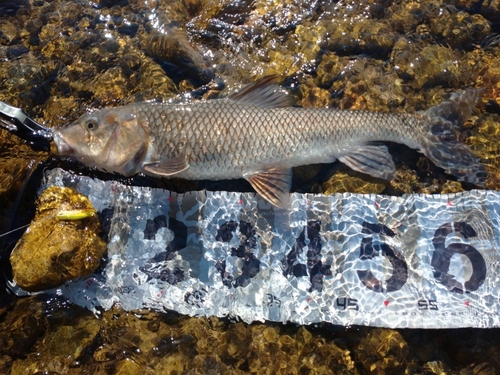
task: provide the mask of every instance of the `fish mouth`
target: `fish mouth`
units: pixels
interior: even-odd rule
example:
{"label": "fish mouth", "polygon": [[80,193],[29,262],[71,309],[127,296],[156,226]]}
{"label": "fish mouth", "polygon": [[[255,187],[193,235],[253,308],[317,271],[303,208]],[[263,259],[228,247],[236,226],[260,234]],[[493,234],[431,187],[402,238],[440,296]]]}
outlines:
{"label": "fish mouth", "polygon": [[66,155],[70,155],[73,154],[73,150],[71,146],[65,141],[61,133],[62,132],[56,131],[53,139],[58,151],[58,154],[62,156]]}

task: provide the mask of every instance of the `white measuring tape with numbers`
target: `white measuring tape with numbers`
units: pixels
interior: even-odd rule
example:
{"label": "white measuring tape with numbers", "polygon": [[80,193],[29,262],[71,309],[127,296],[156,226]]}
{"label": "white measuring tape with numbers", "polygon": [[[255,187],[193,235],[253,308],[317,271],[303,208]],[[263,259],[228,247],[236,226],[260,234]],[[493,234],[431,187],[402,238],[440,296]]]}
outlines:
{"label": "white measuring tape with numbers", "polygon": [[245,321],[266,320],[306,324],[320,322],[406,328],[500,327],[500,193],[492,191],[473,191],[459,194],[392,197],[377,195],[339,194],[333,196],[292,194],[290,210],[275,209],[254,194],[203,191],[177,195],[165,190],[126,186],[112,181],[107,182],[73,175],[59,168],[46,173],[45,187],[53,185],[72,187],[90,198],[96,208],[110,219],[108,262],[100,273],[67,284],[58,291],[74,302],[92,309],[100,307],[107,309],[117,302],[126,309],[150,308],[161,311],[174,310],[183,314],[202,316],[236,316]]}

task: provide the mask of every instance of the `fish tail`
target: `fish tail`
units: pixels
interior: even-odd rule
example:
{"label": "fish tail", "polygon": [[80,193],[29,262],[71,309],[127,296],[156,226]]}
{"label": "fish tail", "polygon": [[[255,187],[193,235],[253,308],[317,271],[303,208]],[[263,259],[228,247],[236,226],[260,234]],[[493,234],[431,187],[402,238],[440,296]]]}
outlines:
{"label": "fish tail", "polygon": [[479,158],[475,156],[470,148],[457,139],[457,134],[465,121],[470,115],[483,94],[484,89],[468,89],[460,93],[453,93],[449,99],[445,100],[440,104],[429,109],[423,113],[423,124],[426,126],[424,140],[420,151],[433,162],[437,166],[444,169],[446,173],[452,174],[457,177],[458,181],[462,181],[472,183],[478,186],[484,186],[487,178],[487,172],[485,166],[480,163]]}

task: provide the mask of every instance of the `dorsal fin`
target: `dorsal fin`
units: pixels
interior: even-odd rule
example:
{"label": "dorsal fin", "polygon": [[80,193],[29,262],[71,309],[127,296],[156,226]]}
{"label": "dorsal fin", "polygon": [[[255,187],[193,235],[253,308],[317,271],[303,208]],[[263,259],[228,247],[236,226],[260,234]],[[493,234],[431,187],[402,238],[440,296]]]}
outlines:
{"label": "dorsal fin", "polygon": [[273,108],[293,106],[294,103],[293,98],[276,83],[276,76],[266,76],[246,86],[239,91],[229,96],[228,99],[241,102],[250,105],[259,106],[265,108]]}

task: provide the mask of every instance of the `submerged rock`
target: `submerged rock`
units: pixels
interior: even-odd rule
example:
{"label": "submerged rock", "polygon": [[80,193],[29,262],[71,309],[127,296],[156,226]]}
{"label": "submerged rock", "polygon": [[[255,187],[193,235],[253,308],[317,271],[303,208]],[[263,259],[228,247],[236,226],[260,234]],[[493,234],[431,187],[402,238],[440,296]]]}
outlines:
{"label": "submerged rock", "polygon": [[211,81],[214,77],[213,71],[203,59],[203,55],[192,46],[188,39],[187,35],[183,32],[175,28],[168,29],[151,33],[147,39],[146,46],[147,50],[152,56],[160,61],[173,63],[177,70],[182,71],[185,75],[190,76],[199,84],[205,84]]}
{"label": "submerged rock", "polygon": [[98,235],[100,231],[100,224],[90,201],[84,196],[71,189],[53,186],[45,190],[39,198],[37,204],[37,212],[33,221],[12,252],[10,259],[13,271],[13,278],[18,285],[29,291],[38,291],[59,286],[66,281],[89,274],[97,268],[106,249],[106,244]]}
{"label": "submerged rock", "polygon": [[375,193],[381,193],[385,188],[388,183],[387,181],[359,174],[355,175],[351,175],[343,172],[338,172],[322,185],[323,191],[324,194],[329,195],[337,193],[353,192],[362,194]]}
{"label": "submerged rock", "polygon": [[408,345],[401,334],[397,331],[386,329],[374,329],[363,338],[360,343],[356,353],[357,359],[368,373],[376,374],[398,373],[406,361],[409,353],[408,349]]}
{"label": "submerged rock", "polygon": [[[21,300],[15,305],[0,309],[0,318],[1,316],[0,328],[2,332],[0,339],[0,352],[4,355],[6,354],[12,357],[17,356],[25,356],[34,350],[36,342],[45,334],[47,322],[44,316],[42,302],[36,297],[30,297]],[[5,314],[8,310],[11,314]]]}

